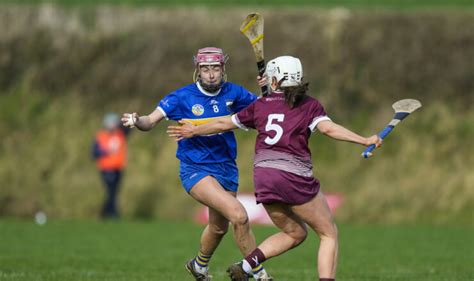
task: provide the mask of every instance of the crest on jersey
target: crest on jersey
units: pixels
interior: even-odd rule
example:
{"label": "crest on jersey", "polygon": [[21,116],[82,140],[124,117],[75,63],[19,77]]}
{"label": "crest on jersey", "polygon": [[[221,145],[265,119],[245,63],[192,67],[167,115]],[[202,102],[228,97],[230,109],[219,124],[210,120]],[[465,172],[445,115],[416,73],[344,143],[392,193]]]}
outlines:
{"label": "crest on jersey", "polygon": [[227,109],[229,112],[233,112],[232,108],[234,101],[232,100],[226,100],[226,105]]}
{"label": "crest on jersey", "polygon": [[199,116],[203,114],[204,112],[204,108],[203,106],[199,104],[196,104],[192,106],[192,111],[194,115]]}

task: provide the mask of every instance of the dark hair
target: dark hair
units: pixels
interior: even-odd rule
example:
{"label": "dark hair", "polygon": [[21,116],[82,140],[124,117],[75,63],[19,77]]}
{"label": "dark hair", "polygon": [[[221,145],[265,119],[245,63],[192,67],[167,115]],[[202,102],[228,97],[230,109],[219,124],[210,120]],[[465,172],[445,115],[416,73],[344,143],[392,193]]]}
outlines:
{"label": "dark hair", "polygon": [[285,100],[289,107],[292,109],[298,106],[303,100],[309,87],[309,82],[305,82],[297,86],[285,87],[281,88],[284,92]]}

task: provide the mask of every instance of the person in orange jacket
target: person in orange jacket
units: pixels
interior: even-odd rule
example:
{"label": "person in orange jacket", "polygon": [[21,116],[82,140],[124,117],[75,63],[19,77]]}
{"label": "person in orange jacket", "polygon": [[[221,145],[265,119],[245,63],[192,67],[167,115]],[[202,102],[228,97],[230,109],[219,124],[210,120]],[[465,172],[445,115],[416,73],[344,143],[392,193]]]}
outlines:
{"label": "person in orange jacket", "polygon": [[122,174],[127,162],[127,144],[126,140],[129,130],[121,125],[120,120],[118,115],[114,113],[107,113],[103,120],[103,127],[97,132],[93,147],[93,157],[95,158],[97,167],[101,174],[101,176],[106,188],[106,195],[101,212],[101,217],[106,218],[119,218],[119,213],[117,205],[117,197]]}

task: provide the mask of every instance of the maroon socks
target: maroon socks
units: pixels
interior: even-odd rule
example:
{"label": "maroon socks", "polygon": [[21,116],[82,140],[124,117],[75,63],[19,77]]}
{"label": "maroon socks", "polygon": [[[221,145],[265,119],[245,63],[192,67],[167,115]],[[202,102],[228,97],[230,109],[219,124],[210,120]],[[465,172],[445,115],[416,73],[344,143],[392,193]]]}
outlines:
{"label": "maroon socks", "polygon": [[250,268],[255,268],[266,260],[266,258],[263,253],[259,248],[256,248],[252,253],[248,255],[245,259],[249,264],[252,267]]}

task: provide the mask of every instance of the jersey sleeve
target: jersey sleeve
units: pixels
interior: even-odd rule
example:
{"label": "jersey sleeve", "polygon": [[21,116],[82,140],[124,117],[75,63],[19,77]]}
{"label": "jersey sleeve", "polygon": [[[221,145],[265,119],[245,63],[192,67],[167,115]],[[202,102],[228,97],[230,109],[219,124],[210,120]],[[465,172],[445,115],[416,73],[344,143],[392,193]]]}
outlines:
{"label": "jersey sleeve", "polygon": [[252,103],[247,107],[240,111],[236,114],[232,115],[232,122],[238,127],[244,130],[249,130],[247,129],[251,128],[255,129],[254,114],[255,103]]}
{"label": "jersey sleeve", "polygon": [[172,92],[161,100],[157,106],[157,109],[161,111],[167,120],[178,120],[182,119],[182,114],[179,105],[179,98],[177,93],[176,92]]}
{"label": "jersey sleeve", "polygon": [[249,91],[243,87],[240,87],[240,91],[239,91],[235,101],[234,103],[235,107],[235,112],[238,112],[245,108],[254,102],[257,98],[257,96]]}
{"label": "jersey sleeve", "polygon": [[327,115],[324,108],[319,101],[315,100],[308,115],[310,119],[310,123],[308,127],[312,132],[315,132],[317,128],[318,123],[322,121],[331,121],[331,120]]}

